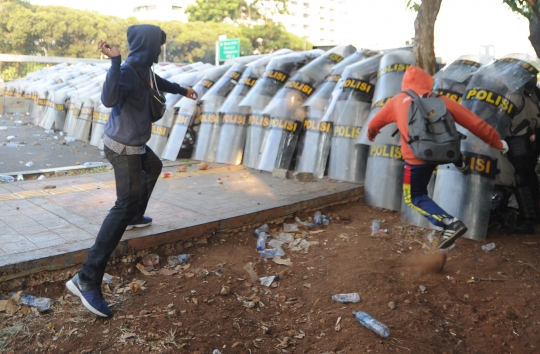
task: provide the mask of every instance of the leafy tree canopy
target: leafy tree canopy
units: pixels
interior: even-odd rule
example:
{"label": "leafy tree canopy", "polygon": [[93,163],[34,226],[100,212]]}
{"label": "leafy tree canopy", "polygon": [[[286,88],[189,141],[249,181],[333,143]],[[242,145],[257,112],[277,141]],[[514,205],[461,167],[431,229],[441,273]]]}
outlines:
{"label": "leafy tree canopy", "polygon": [[[139,23],[135,18],[122,19],[93,12],[84,11],[55,6],[35,6],[20,0],[0,0],[0,53],[14,54],[92,58],[99,58],[96,42],[100,39],[106,39],[110,44],[118,47],[124,59],[129,52],[126,36],[126,30],[131,25]],[[287,31],[281,26],[270,21],[263,26],[248,27],[212,22],[171,22],[145,21],[159,26],[167,33],[166,62],[192,62],[201,61],[213,63],[215,56],[215,42],[220,34],[225,34],[230,38],[240,38],[241,44],[240,48],[243,55],[251,55],[255,49],[262,53],[266,53],[283,48],[298,50],[304,50],[304,41]]]}
{"label": "leafy tree canopy", "polygon": [[540,2],[537,0],[503,0],[503,2],[509,6],[511,10],[520,14],[530,20],[538,20],[540,8]]}
{"label": "leafy tree canopy", "polygon": [[238,22],[245,20],[249,21],[262,19],[266,21],[269,16],[278,13],[287,13],[287,6],[288,0],[196,0],[196,4],[191,5],[185,10],[189,15],[189,21],[205,21],[222,22],[228,18],[233,21]]}

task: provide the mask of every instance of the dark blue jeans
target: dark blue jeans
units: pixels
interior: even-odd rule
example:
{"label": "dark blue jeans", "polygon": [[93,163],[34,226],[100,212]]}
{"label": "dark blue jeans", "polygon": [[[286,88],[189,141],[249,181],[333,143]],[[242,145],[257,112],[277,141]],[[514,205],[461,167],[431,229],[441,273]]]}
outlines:
{"label": "dark blue jeans", "polygon": [[406,204],[415,211],[428,219],[433,224],[439,227],[444,227],[445,225],[441,222],[445,218],[451,219],[454,217],[445,211],[439,206],[429,197],[427,188],[433,173],[433,172],[437,166],[428,164],[420,165],[411,165],[405,162],[405,168],[403,180],[403,194]]}
{"label": "dark blue jeans", "polygon": [[90,279],[100,286],[104,274],[108,259],[120,241],[126,228],[130,222],[139,220],[144,214],[153,190],[162,169],[162,162],[150,148],[146,146],[146,153],[141,155],[120,155],[106,147],[104,149],[107,159],[114,168],[117,199],[115,204],[106,217],[103,222],[94,244],[89,251],[81,270],[83,279]]}

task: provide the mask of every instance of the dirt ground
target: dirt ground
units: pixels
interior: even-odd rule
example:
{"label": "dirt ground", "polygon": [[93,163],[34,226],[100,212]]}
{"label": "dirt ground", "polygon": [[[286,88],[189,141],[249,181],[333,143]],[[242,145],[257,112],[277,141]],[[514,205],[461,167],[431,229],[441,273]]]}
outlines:
{"label": "dirt ground", "polygon": [[[255,249],[256,238],[251,235],[252,229],[211,236],[206,247],[187,244],[184,253],[194,254],[188,263],[171,268],[165,260],[172,252],[161,249],[151,250],[160,256],[160,265],[145,276],[136,265],[140,259],[132,263],[119,263],[106,269],[114,280],[104,287],[105,296],[115,313],[110,319],[97,318],[82,307],[78,298],[69,295],[62,281],[19,290],[53,299],[49,312],[38,313],[24,306],[13,314],[1,313],[0,349],[8,353],[215,353],[279,353],[538,353],[540,344],[540,273],[538,236],[512,235],[492,235],[484,243],[463,239],[458,240],[456,247],[447,253],[446,263],[440,272],[445,256],[428,243],[429,230],[409,226],[400,222],[400,214],[364,206],[361,201],[322,210],[333,218],[329,226],[296,233],[296,237],[311,241],[308,251],[284,250],[292,265],[280,265],[270,259],[261,259]],[[353,310],[365,311],[390,327],[390,337],[384,340],[359,324],[352,314]],[[250,262],[259,277],[279,275],[280,279],[268,288],[253,280],[243,266]],[[358,292],[362,300],[354,305],[331,302],[332,294]],[[373,219],[379,219],[389,233],[378,237],[371,235],[370,226]],[[282,233],[282,224],[271,224],[271,235]],[[494,241],[497,248],[487,253],[481,246]],[[224,286],[231,288],[228,296],[220,293]],[[296,215],[304,220],[312,213]]]}

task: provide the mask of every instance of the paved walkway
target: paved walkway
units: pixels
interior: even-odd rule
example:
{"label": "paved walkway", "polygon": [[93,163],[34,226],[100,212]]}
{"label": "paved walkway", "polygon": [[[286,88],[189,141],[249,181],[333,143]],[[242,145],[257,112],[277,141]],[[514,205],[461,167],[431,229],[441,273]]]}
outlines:
{"label": "paved walkway", "polygon": [[[176,173],[176,166],[166,166],[163,172],[172,172],[172,176],[158,181],[146,214],[152,217],[154,221],[150,227],[126,232],[113,256],[132,254],[136,251],[173,242],[198,238],[206,233],[249,225],[258,225],[272,219],[289,215],[303,209],[312,209],[357,198],[364,192],[360,185],[323,180],[307,183],[273,178],[270,173],[257,171],[240,166],[210,164],[210,169],[200,171],[194,163],[185,173]],[[0,282],[46,270],[62,269],[82,263],[99,230],[101,222],[116,199],[113,171],[102,173],[0,184]]]}

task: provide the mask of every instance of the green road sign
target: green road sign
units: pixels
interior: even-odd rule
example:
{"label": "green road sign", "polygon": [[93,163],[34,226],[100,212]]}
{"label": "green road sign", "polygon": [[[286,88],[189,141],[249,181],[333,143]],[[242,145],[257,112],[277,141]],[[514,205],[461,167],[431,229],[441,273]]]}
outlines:
{"label": "green road sign", "polygon": [[219,52],[219,60],[224,61],[232,58],[236,58],[240,56],[240,40],[237,38],[234,39],[222,40],[218,42]]}

